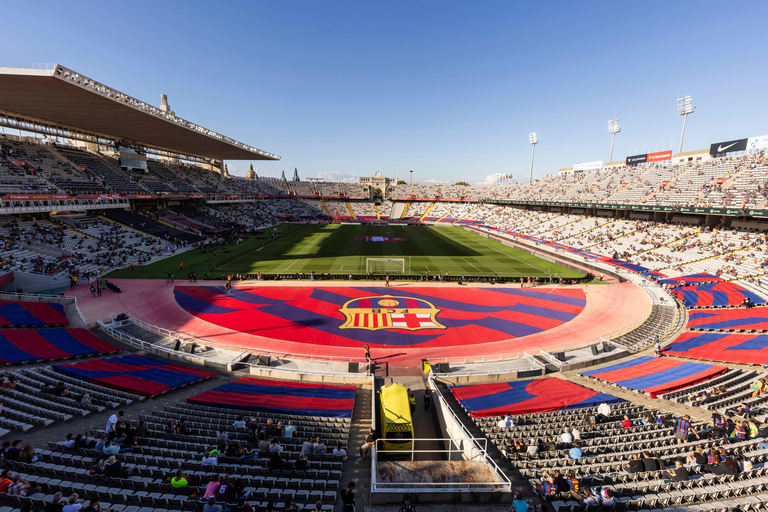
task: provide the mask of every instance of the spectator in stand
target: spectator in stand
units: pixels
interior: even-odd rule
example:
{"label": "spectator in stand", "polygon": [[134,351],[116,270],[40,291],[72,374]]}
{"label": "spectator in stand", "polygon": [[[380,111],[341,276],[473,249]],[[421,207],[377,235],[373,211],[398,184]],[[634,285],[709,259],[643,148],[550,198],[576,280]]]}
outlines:
{"label": "spectator in stand", "polygon": [[696,435],[697,439],[701,439],[699,435],[696,431],[691,428],[689,415],[685,415],[684,417],[678,419],[676,423],[675,430],[675,434],[674,434],[678,441],[678,444],[687,443],[688,441],[689,434],[692,433]]}
{"label": "spectator in stand", "polygon": [[663,469],[663,464],[648,451],[642,453],[641,460],[643,464],[643,471],[657,471]]}
{"label": "spectator in stand", "polygon": [[217,504],[216,505],[216,500],[215,496],[210,496],[207,501],[203,508],[203,512],[222,512],[222,506]]}
{"label": "spectator in stand", "polygon": [[15,440],[11,442],[11,447],[7,450],[5,458],[8,460],[16,460],[18,455],[21,451],[21,440]]}
{"label": "spectator in stand", "polygon": [[572,459],[578,459],[582,458],[583,454],[582,452],[580,443],[576,442],[573,446],[569,452],[569,458]]}
{"label": "spectator in stand", "polygon": [[623,420],[621,423],[621,427],[624,428],[630,428],[633,426],[631,421],[628,415],[624,415]]}
{"label": "spectator in stand", "polygon": [[79,502],[79,496],[77,493],[73,493],[69,498],[66,505],[62,508],[62,512],[79,512],[83,508],[82,503]]}
{"label": "spectator in stand", "polygon": [[370,429],[369,433],[360,448],[360,456],[357,461],[365,460],[367,456],[370,449],[374,447],[376,439],[375,438],[375,433],[374,429]]}
{"label": "spectator in stand", "polygon": [[572,435],[569,429],[567,427],[563,429],[563,432],[560,437],[562,443],[568,445],[570,445],[573,441],[574,440]]}
{"label": "spectator in stand", "polygon": [[326,453],[327,449],[327,447],[319,435],[316,440],[313,444],[313,450],[312,454],[315,456],[322,455]]}
{"label": "spectator in stand", "polygon": [[12,482],[12,473],[10,469],[4,469],[0,475],[0,494],[7,493],[9,487]]}
{"label": "spectator in stand", "polygon": [[537,454],[539,449],[537,440],[532,438],[530,440],[528,445],[526,451],[529,455],[533,455]]}
{"label": "spectator in stand", "polygon": [[65,504],[61,501],[64,494],[60,491],[55,493],[52,497],[51,501],[47,503],[44,509],[44,512],[61,512]]}
{"label": "spectator in stand", "polygon": [[25,463],[34,463],[42,460],[42,455],[36,454],[36,449],[28,444],[19,454],[17,457],[17,461]]}
{"label": "spectator in stand", "polygon": [[243,416],[239,416],[235,422],[233,423],[233,427],[240,430],[244,430],[246,426],[246,424]]}
{"label": "spectator in stand", "polygon": [[711,417],[713,425],[712,430],[712,437],[717,438],[724,437],[726,433],[727,429],[727,423],[725,419],[715,410],[712,413]]}
{"label": "spectator in stand", "polygon": [[665,472],[669,478],[675,481],[687,481],[689,478],[689,474],[688,470],[684,467],[682,458],[675,461],[675,468],[670,469]]}
{"label": "spectator in stand", "polygon": [[641,472],[645,471],[643,463],[640,459],[639,455],[636,453],[634,453],[628,465],[623,466],[624,471],[632,474]]}
{"label": "spectator in stand", "polygon": [[340,458],[343,462],[347,460],[347,453],[340,441],[333,450],[332,454],[334,458]]}
{"label": "spectator in stand", "polygon": [[96,443],[93,449],[95,451],[98,453],[103,453],[104,448],[108,442],[108,438],[105,434],[105,436],[102,436],[100,440]]}
{"label": "spectator in stand", "polygon": [[219,475],[218,477],[214,478],[210,481],[208,483],[203,494],[203,499],[213,499],[215,503],[215,501],[218,490],[222,483],[224,478],[223,475]]}
{"label": "spectator in stand", "polygon": [[201,463],[203,467],[215,467],[218,462],[217,457],[210,452],[212,451],[206,451],[203,456]]}
{"label": "spectator in stand", "polygon": [[22,497],[28,494],[33,494],[42,490],[42,488],[38,486],[32,486],[26,479],[22,479],[20,475],[17,474],[11,478],[11,482],[7,489],[7,494],[10,496],[17,496]]}
{"label": "spectator in stand", "polygon": [[284,428],[284,433],[283,437],[286,439],[292,439],[295,431],[296,430],[294,425],[293,420],[289,420],[287,425]]}
{"label": "spectator in stand", "polygon": [[697,446],[693,454],[687,456],[687,462],[693,467],[699,466],[703,466],[707,464],[707,458],[702,449],[701,446]]}

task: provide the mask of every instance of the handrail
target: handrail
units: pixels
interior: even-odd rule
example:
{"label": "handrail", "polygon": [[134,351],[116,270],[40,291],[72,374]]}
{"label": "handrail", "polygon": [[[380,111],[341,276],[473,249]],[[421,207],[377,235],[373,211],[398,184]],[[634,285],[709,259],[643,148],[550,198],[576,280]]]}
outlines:
{"label": "handrail", "polygon": [[278,358],[310,360],[311,362],[326,363],[351,362],[366,363],[365,357],[347,357],[319,356],[312,354],[306,354],[290,352],[276,352],[270,349],[266,349],[257,347],[249,347],[238,345],[234,345],[213,341],[190,334],[179,331],[175,331],[157,326],[144,321],[135,317],[132,320],[134,324],[146,330],[165,337],[179,339],[190,342],[194,342],[198,345],[240,352],[256,353],[263,355]]}
{"label": "handrail", "polygon": [[[436,395],[437,399],[441,405],[441,410],[448,411],[452,420],[459,425],[463,434],[474,443],[476,439],[468,430],[462,422],[449,406],[446,400],[442,395],[438,387],[434,381],[434,377],[431,368],[430,369],[427,380],[429,389],[433,390],[433,395]],[[498,465],[487,453],[487,439],[485,439],[486,443],[484,453],[485,462],[491,466],[499,477],[501,477],[506,484],[506,490],[511,492],[511,482],[508,476],[501,469]]]}
{"label": "handrail", "polygon": [[[178,351],[142,340],[106,324],[100,320],[96,321],[100,329],[124,343],[142,350],[155,351],[161,352],[179,357],[185,357]],[[351,373],[335,372],[327,372],[301,369],[300,373],[310,375],[318,375],[336,377],[349,377]],[[267,367],[271,371],[290,373],[297,373],[297,369],[283,369],[276,367]],[[240,363],[251,368],[267,368],[250,363]],[[228,364],[232,361],[211,359],[212,362],[223,364]]]}

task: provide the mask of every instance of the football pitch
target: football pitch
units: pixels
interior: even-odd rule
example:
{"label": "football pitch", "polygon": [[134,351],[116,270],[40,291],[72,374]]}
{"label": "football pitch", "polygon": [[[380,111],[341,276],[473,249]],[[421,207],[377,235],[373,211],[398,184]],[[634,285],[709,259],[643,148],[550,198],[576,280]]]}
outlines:
{"label": "football pitch", "polygon": [[[200,280],[207,272],[213,277],[223,274],[295,274],[300,273],[365,274],[370,270],[365,261],[369,258],[391,258],[390,266],[401,266],[404,274],[419,276],[425,273],[458,276],[496,275],[507,277],[553,277],[575,278],[583,276],[579,273],[528,254],[459,227],[425,226],[382,226],[332,224],[316,225],[278,226],[279,236],[265,240],[249,240],[239,245],[229,244],[227,252],[217,246],[217,255],[203,254],[197,249],[145,266],[138,266],[132,271],[124,269],[110,273],[109,278],[164,278],[167,272],[174,272],[177,279],[184,279],[188,272],[196,272]],[[178,269],[183,261],[183,270]]]}

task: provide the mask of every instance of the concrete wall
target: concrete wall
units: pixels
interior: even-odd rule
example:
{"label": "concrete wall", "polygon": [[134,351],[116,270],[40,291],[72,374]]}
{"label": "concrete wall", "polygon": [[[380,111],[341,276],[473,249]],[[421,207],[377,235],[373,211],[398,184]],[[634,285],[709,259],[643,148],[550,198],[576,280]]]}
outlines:
{"label": "concrete wall", "polygon": [[24,293],[49,292],[53,289],[57,290],[62,287],[65,291],[69,288],[69,278],[59,278],[45,275],[26,272],[16,270],[14,273],[14,281],[3,287],[9,291],[20,290]]}

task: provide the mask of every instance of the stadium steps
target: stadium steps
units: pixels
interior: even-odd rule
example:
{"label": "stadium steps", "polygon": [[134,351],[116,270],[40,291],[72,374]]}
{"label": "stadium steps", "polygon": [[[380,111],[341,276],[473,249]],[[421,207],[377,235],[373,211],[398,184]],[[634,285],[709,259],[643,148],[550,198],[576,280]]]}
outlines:
{"label": "stadium steps", "polygon": [[[164,220],[158,215],[158,217],[154,218],[138,211],[137,213],[154,221],[172,228],[189,233],[198,234],[186,226],[177,224]],[[183,215],[176,214],[174,211],[170,213],[174,215],[183,217]],[[195,222],[200,223],[196,221]]]}
{"label": "stadium steps", "polygon": [[326,203],[323,199],[321,199],[319,200],[323,208],[328,215],[332,218],[336,218],[336,216],[332,213],[330,209]]}
{"label": "stadium steps", "polygon": [[351,217],[356,220],[356,216],[351,205],[349,201],[345,201],[345,204],[349,212]]}
{"label": "stadium steps", "polygon": [[[466,219],[471,216],[478,210],[483,207],[482,203],[475,208],[469,211],[468,213],[457,219],[454,223],[460,220]],[[459,203],[457,203],[457,207]],[[452,207],[451,212],[453,209]],[[494,214],[496,213],[495,211]]]}
{"label": "stadium steps", "polygon": [[[370,386],[364,385],[357,388],[355,395],[351,421],[347,440],[348,460],[343,466],[341,482],[356,481],[358,503],[365,504],[370,503],[370,469],[371,465],[370,458],[364,461],[358,461],[359,453],[359,447],[363,444],[372,425],[373,409],[373,398]],[[334,510],[340,510],[342,506],[339,495]]]}
{"label": "stadium steps", "polygon": [[[604,218],[596,217],[590,217],[590,219],[594,219],[597,225],[591,225],[589,228],[577,233],[571,234],[565,237],[561,238],[555,238],[555,241],[559,243],[568,243],[567,241],[574,238],[579,239],[586,235],[590,232],[594,230],[599,229],[609,224],[615,223],[615,219],[604,219],[608,221],[601,224],[598,222]],[[585,219],[580,219],[576,221],[579,222],[583,221]]]}
{"label": "stadium steps", "polygon": [[[676,265],[684,267],[689,266],[696,263],[700,263],[706,261],[734,254],[739,252],[748,251],[754,252],[757,249],[753,246],[747,246],[736,249],[718,254],[709,256],[696,260],[691,261]],[[672,267],[669,266],[657,269],[659,271],[663,271]]]}
{"label": "stadium steps", "polygon": [[673,240],[661,245],[640,251],[630,256],[633,257],[643,254],[655,251],[663,247],[667,247],[690,238],[699,236],[702,232],[700,230],[690,234]]}
{"label": "stadium steps", "polygon": [[421,221],[426,217],[429,215],[430,211],[434,208],[437,203],[436,202],[432,202],[432,204],[426,209],[425,213],[421,216],[419,220]]}
{"label": "stadium steps", "polygon": [[670,332],[674,332],[674,327],[677,321],[678,315],[678,308],[671,306],[667,306],[653,305],[651,312],[646,321],[636,328],[625,334],[617,337],[610,340],[611,343],[627,348],[630,352],[635,353],[652,344],[656,335],[660,337],[667,336]]}
{"label": "stadium steps", "polygon": [[[514,464],[505,460],[502,454],[497,446],[489,440],[487,444],[487,454],[498,466],[510,480],[512,485],[511,492],[520,491],[524,498],[530,498],[536,503],[541,502],[533,491],[529,483],[522,475]],[[462,406],[458,403],[453,394],[445,387],[439,390],[451,410],[471,436],[480,439],[487,439],[487,435],[483,431],[469,416]]]}

